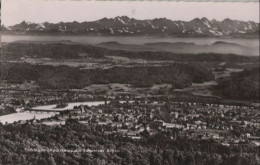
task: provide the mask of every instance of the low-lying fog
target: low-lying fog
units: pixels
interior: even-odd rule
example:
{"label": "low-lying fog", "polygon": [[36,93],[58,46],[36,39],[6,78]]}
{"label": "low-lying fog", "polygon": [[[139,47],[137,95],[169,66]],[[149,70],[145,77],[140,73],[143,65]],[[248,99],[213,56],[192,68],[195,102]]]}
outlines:
{"label": "low-lying fog", "polygon": [[83,44],[91,44],[112,49],[117,49],[139,51],[137,50],[152,51],[168,51],[178,53],[187,53],[191,54],[206,53],[236,54],[240,55],[253,56],[259,56],[259,38],[185,38],[163,37],[117,37],[105,36],[107,37],[99,36],[43,36],[21,35],[2,35],[1,40],[8,43],[18,41],[50,41],[54,42],[63,41],[69,41],[78,43]]}

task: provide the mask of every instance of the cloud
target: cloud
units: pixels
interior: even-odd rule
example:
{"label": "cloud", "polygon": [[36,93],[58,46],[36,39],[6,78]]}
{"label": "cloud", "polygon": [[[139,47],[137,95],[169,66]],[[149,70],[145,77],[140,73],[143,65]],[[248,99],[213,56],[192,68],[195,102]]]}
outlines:
{"label": "cloud", "polygon": [[226,18],[248,21],[248,20],[259,22],[259,3],[243,3],[235,2],[237,3],[227,2],[172,2],[140,1],[121,1],[123,2],[115,1],[75,1],[43,0],[2,0],[2,24],[8,25],[8,26],[22,22],[23,20],[33,22],[40,23],[46,21],[56,23],[61,21],[66,22],[76,21],[80,22],[87,21],[93,21],[105,17],[109,18],[124,15],[139,19],[151,19],[161,17],[165,17],[169,19],[189,21],[197,17],[201,18],[206,17],[212,19],[222,20]]}

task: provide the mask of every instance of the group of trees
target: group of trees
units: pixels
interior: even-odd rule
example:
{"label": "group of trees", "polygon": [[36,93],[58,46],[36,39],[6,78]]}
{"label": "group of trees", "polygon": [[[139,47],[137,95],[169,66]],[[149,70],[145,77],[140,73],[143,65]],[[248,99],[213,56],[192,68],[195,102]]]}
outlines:
{"label": "group of trees", "polygon": [[[100,132],[93,131],[87,126],[74,122],[67,122],[66,125],[60,127],[58,126],[32,125],[27,124],[21,125],[16,124],[1,126],[3,129],[1,143],[1,164],[28,164],[57,165],[62,164],[66,165],[95,164],[102,164],[149,165],[202,165],[206,164],[221,165],[227,165],[234,164],[241,165],[246,164],[255,165],[259,164],[258,148],[253,146],[228,147],[209,140],[195,140],[183,138],[171,141],[170,134],[164,133],[160,133],[153,135],[148,135],[139,141],[128,139],[118,136],[102,136]],[[41,149],[45,148],[52,149],[65,149],[69,150],[84,149],[96,150],[101,149],[113,151],[113,152],[53,152],[28,152],[25,148]]]}
{"label": "group of trees", "polygon": [[8,115],[9,114],[16,113],[15,109],[13,107],[7,106],[3,108],[1,108],[0,115],[0,116],[3,115]]}
{"label": "group of trees", "polygon": [[220,79],[218,83],[217,89],[220,94],[228,98],[243,100],[254,100],[258,101],[260,100],[259,95],[259,82],[260,78],[259,73],[259,67],[253,67],[255,68],[245,69],[244,71],[237,73],[232,74],[231,76]]}
{"label": "group of trees", "polygon": [[64,59],[75,59],[79,58],[81,53],[86,53],[87,57],[100,58],[104,57],[104,50],[101,48],[97,48],[93,46],[89,45],[85,46],[85,45],[72,44],[68,43],[64,44],[65,43],[42,43],[19,42],[15,43],[11,43],[3,46],[2,51],[2,60],[18,60],[22,57],[41,58]]}

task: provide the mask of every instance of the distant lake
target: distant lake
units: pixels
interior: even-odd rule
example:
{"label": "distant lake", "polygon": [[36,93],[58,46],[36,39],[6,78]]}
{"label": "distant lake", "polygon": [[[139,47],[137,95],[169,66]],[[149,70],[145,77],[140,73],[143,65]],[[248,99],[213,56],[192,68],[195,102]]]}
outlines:
{"label": "distant lake", "polygon": [[1,36],[2,43],[3,42],[11,42],[24,40],[27,41],[54,41],[69,40],[73,42],[78,42],[84,44],[97,44],[103,42],[109,42],[113,41],[118,42],[124,44],[135,44],[139,45],[147,43],[165,42],[176,43],[174,42],[194,43],[198,45],[209,45],[219,41],[225,42],[234,43],[249,47],[259,47],[259,38],[200,38],[196,37],[192,38],[188,37],[183,38],[175,37],[150,37],[146,36],[138,37],[137,36],[133,37],[127,37],[99,36],[49,36],[41,35],[43,36],[29,35],[6,35],[6,34]]}

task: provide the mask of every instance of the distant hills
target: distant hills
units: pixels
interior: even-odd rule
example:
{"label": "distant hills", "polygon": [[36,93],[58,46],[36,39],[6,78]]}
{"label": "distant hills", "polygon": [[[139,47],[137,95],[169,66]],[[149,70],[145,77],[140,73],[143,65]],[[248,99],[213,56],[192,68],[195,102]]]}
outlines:
{"label": "distant hills", "polygon": [[170,20],[166,18],[158,18],[150,20],[139,20],[125,16],[118,17],[112,18],[104,18],[96,21],[88,22],[84,22],[80,23],[75,21],[74,22],[70,22],[50,23],[46,22],[38,24],[39,23],[32,23],[23,21],[19,24],[12,26],[7,27],[3,25],[1,30],[5,33],[22,34],[73,34],[77,35],[80,34],[89,35],[112,36],[137,36],[144,35],[148,36],[152,35],[167,36],[192,37],[197,37],[231,36],[237,36],[241,37],[245,36],[249,36],[257,37],[259,34],[259,23],[254,22],[250,21],[246,22],[242,21],[228,19],[228,18],[222,21],[213,20],[209,20],[205,17],[200,19],[196,18],[189,22],[183,21],[176,21]]}
{"label": "distant hills", "polygon": [[[139,45],[124,45],[114,42],[106,43],[95,45],[84,45],[66,41],[62,43],[47,42],[43,43],[37,42],[30,42],[18,42],[6,44],[2,43],[2,52],[1,61],[15,61],[20,59],[24,57],[31,58],[38,58],[65,59],[77,59],[88,58],[105,59],[109,56],[123,57],[131,59],[140,59],[152,61],[165,61],[188,62],[220,62],[243,63],[259,63],[259,56],[244,56],[232,54],[210,53],[200,53],[196,54],[186,53],[176,53],[168,51],[145,51],[150,47],[146,48]],[[155,45],[160,44],[157,46],[151,46],[152,50],[158,49],[162,47],[161,49],[165,49],[162,43],[154,43]],[[82,57],[81,54],[84,54],[88,56]],[[131,48],[137,51],[130,51]],[[167,43],[173,45],[177,43],[175,43]],[[220,47],[226,46],[221,44]],[[182,43],[180,41],[177,45]],[[216,43],[208,46],[215,45]],[[105,47],[106,44],[109,47]],[[204,48],[204,45],[200,46]],[[124,48],[126,50],[121,50]]]}
{"label": "distant hills", "polygon": [[116,42],[104,42],[97,45],[104,48],[105,48],[117,50],[140,51],[163,51],[183,54],[184,53],[194,54],[207,53],[228,54],[233,54],[251,56],[259,56],[259,48],[257,47],[247,47],[239,44],[226,42],[219,41],[209,45],[198,45],[193,43],[179,42],[172,43],[168,42],[147,43],[143,45],[137,45],[123,44]]}

